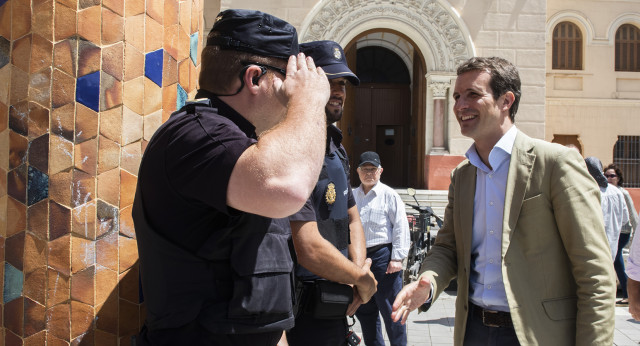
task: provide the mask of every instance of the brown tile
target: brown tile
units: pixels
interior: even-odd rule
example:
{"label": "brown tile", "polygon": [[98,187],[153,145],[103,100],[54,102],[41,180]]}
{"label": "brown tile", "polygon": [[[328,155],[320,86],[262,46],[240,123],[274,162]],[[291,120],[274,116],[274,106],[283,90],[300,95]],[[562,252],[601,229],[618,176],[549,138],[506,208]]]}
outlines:
{"label": "brown tile", "polygon": [[167,121],[172,113],[176,110],[177,104],[177,85],[171,85],[163,88],[163,94],[162,117],[162,121],[163,123]]}
{"label": "brown tile", "polygon": [[70,224],[71,216],[71,210],[68,208],[59,204],[52,200],[50,200],[49,208],[50,212],[49,217],[50,217],[49,224],[49,239],[53,241],[70,233],[71,228]]}
{"label": "brown tile", "polygon": [[50,333],[48,333],[47,336],[47,346],[69,346],[70,344],[69,342],[58,338],[54,336]]}
{"label": "brown tile", "polygon": [[139,170],[142,154],[141,142],[137,141],[126,146],[122,147],[121,154],[121,168],[127,171],[132,174],[137,174]]}
{"label": "brown tile", "polygon": [[145,1],[135,0],[129,0],[125,1],[125,17],[127,17],[127,19],[131,16],[140,15],[138,14],[144,13],[145,9]]}
{"label": "brown tile", "polygon": [[132,206],[128,206],[120,211],[120,222],[119,233],[127,237],[135,239],[136,238],[134,225],[132,217]]}
{"label": "brown tile", "polygon": [[140,325],[139,318],[140,310],[138,305],[127,301],[120,298],[119,305],[119,335],[123,336],[128,333],[136,333],[140,330]]}
{"label": "brown tile", "polygon": [[132,268],[126,271],[120,275],[119,286],[119,297],[132,303],[138,304],[140,303],[139,270],[139,266],[138,261]]}
{"label": "brown tile", "polygon": [[132,45],[127,42],[125,43],[124,64],[124,80],[127,81],[140,77],[144,75],[144,64],[145,60],[144,55],[141,51]]}
{"label": "brown tile", "polygon": [[138,77],[138,78],[125,82],[124,85],[123,104],[128,108],[134,112],[138,114],[143,114],[143,106],[145,85],[144,81],[146,78],[142,77]]}
{"label": "brown tile", "polygon": [[0,103],[0,132],[2,132],[7,129],[8,125],[8,120],[9,108],[8,106],[1,102]]}
{"label": "brown tile", "polygon": [[179,9],[178,0],[164,0],[164,26],[166,27],[170,25],[178,24],[179,19],[178,17],[179,13]]}
{"label": "brown tile", "polygon": [[78,76],[83,76],[100,70],[101,56],[101,49],[91,42],[83,40],[79,40],[78,45]]}
{"label": "brown tile", "polygon": [[12,3],[8,2],[0,8],[0,35],[10,40],[12,38],[11,33],[11,15]]}
{"label": "brown tile", "polygon": [[[95,345],[98,346],[104,346],[117,345],[118,341],[118,337],[114,334],[106,332],[96,329],[95,332]],[[98,324],[97,321],[96,324]]]}
{"label": "brown tile", "polygon": [[25,239],[25,232],[21,232],[9,237],[5,241],[5,261],[13,266],[20,271],[24,271]]}
{"label": "brown tile", "polygon": [[50,68],[52,63],[53,55],[53,43],[43,37],[39,35],[34,34],[32,44],[32,58],[30,62],[30,71],[35,72],[40,70],[44,68]]}
{"label": "brown tile", "polygon": [[56,2],[74,10],[75,11],[79,10],[78,9],[78,3],[80,3],[76,0],[56,0]]}
{"label": "brown tile", "polygon": [[118,80],[114,77],[106,73],[102,72],[101,75],[101,83],[100,87],[101,89],[100,106],[100,110],[103,111],[122,105],[122,101],[123,97],[122,92],[122,82]]}
{"label": "brown tile", "polygon": [[[25,338],[24,339],[24,346],[37,346],[46,345],[46,340],[47,332],[44,330],[40,332]],[[44,317],[44,312],[43,315]]]}
{"label": "brown tile", "polygon": [[41,304],[30,299],[26,298],[24,301],[24,336],[27,337],[35,334],[40,332],[44,330],[46,326],[45,317],[45,313],[46,309],[44,305]]}
{"label": "brown tile", "polygon": [[[7,194],[7,173],[5,169],[0,168],[0,196],[6,196]],[[0,209],[0,210],[4,210],[5,209]],[[3,223],[1,222],[0,222],[1,225]]]}
{"label": "brown tile", "polygon": [[179,63],[179,67],[178,82],[187,93],[190,92],[189,88],[191,83],[190,66],[192,63],[190,59],[186,59],[180,62]]}
{"label": "brown tile", "polygon": [[78,12],[78,25],[77,29],[80,36],[90,41],[99,46],[102,44],[101,37],[101,25],[102,21],[101,14],[101,6],[93,6],[82,10]]}
{"label": "brown tile", "polygon": [[[93,346],[95,343],[95,330],[93,326],[90,326],[89,329],[84,332],[71,341],[71,346]],[[72,328],[73,330],[73,325]]]}
{"label": "brown tile", "polygon": [[27,230],[33,234],[37,237],[42,240],[47,240],[48,236],[49,209],[48,211],[49,203],[46,199],[31,206],[27,209]]}
{"label": "brown tile", "polygon": [[166,53],[167,53],[176,60],[178,57],[179,45],[180,31],[179,27],[176,23],[176,25],[165,25],[164,32],[164,40],[163,47]]}
{"label": "brown tile", "polygon": [[111,10],[120,16],[124,16],[125,15],[124,6],[124,0],[103,0],[103,6]]}
{"label": "brown tile", "polygon": [[24,243],[24,273],[28,274],[36,270],[43,270],[47,265],[47,254],[46,252],[48,247],[46,241],[39,239],[32,234],[25,232]]}
{"label": "brown tile", "polygon": [[164,24],[163,20],[164,14],[164,0],[147,0],[146,5],[146,12],[149,17],[156,21],[160,24]]}
{"label": "brown tile", "polygon": [[74,155],[75,157],[74,164],[76,168],[83,171],[92,176],[95,176],[97,171],[97,157],[98,155],[97,140],[98,139],[94,138],[76,145],[75,146]]}
{"label": "brown tile", "polygon": [[76,76],[77,64],[78,40],[74,38],[69,38],[55,44],[54,47],[54,53],[53,57],[54,61],[54,67],[66,73],[71,76]]}
{"label": "brown tile", "polygon": [[192,93],[196,91],[197,84],[198,78],[198,74],[196,71],[196,67],[192,64],[190,59],[186,59],[189,61],[188,67],[189,65],[189,83],[188,87],[184,87],[186,92],[188,93]]}
{"label": "brown tile", "polygon": [[3,345],[6,346],[23,346],[23,342],[21,338],[14,333],[8,330],[7,329],[4,336],[0,336],[4,338],[0,340],[4,341]]}
{"label": "brown tile", "polygon": [[31,141],[29,148],[29,165],[38,169],[43,172],[48,172],[49,148],[49,144],[50,142],[48,133]]}
{"label": "brown tile", "polygon": [[29,138],[34,138],[39,137],[47,133],[49,128],[49,109],[43,107],[36,103],[30,102],[29,105],[28,128]]}
{"label": "brown tile", "polygon": [[200,26],[200,22],[199,21],[201,17],[202,19],[202,5],[200,5],[198,1],[194,1],[192,4],[191,11],[191,27],[190,34],[197,32]]}
{"label": "brown tile", "polygon": [[186,59],[190,59],[190,37],[187,31],[188,30],[181,26],[179,26],[178,33],[179,31],[178,42],[178,55],[176,59],[179,63]]}
{"label": "brown tile", "polygon": [[118,310],[119,300],[116,293],[109,295],[109,296],[105,303],[96,307],[96,315],[97,319],[96,324],[96,329],[102,331],[113,334],[118,334]]}
{"label": "brown tile", "polygon": [[52,75],[52,104],[53,108],[57,108],[67,104],[75,102],[75,79],[71,76],[55,68]]}
{"label": "brown tile", "polygon": [[46,293],[47,293],[47,306],[48,308],[62,303],[70,299],[70,280],[69,276],[67,276],[57,271],[52,269],[48,269],[48,273],[47,278],[48,281]]}
{"label": "brown tile", "polygon": [[118,226],[118,218],[119,216],[118,207],[109,204],[102,200],[98,200],[96,214],[99,222],[97,226],[97,236],[100,237],[112,232],[117,232]]}
{"label": "brown tile", "polygon": [[[131,16],[127,15],[125,22],[125,41],[130,44],[138,50],[138,51],[145,52],[145,44],[144,46],[145,35],[141,35],[145,30],[144,26],[145,24],[145,14],[137,14],[139,15]],[[145,3],[142,1],[127,1],[126,4],[137,2]]]}
{"label": "brown tile", "polygon": [[59,0],[55,7],[55,21],[54,25],[55,31],[54,35],[55,37],[55,41],[63,40],[72,36],[76,34],[77,30],[76,25],[76,11],[66,6],[60,4]]}
{"label": "brown tile", "polygon": [[148,115],[157,111],[161,110],[162,104],[162,88],[155,84],[154,82],[147,78],[144,78],[144,104],[143,115]]}
{"label": "brown tile", "polygon": [[101,174],[115,168],[119,166],[120,158],[120,145],[117,143],[103,136],[99,136],[99,142],[98,173]]}
{"label": "brown tile", "polygon": [[29,64],[31,56],[31,43],[32,39],[31,35],[27,35],[20,38],[13,42],[13,46],[11,54],[11,62],[15,67],[20,69],[25,72],[30,72]]}
{"label": "brown tile", "polygon": [[12,37],[15,38],[21,37],[25,35],[31,31],[31,3],[27,1],[12,1]]}
{"label": "brown tile", "polygon": [[193,1],[180,1],[179,4],[180,7],[179,22],[180,25],[187,34],[190,34],[191,22],[192,11],[192,7]]}
{"label": "brown tile", "polygon": [[71,316],[70,311],[70,304],[66,303],[50,307],[46,312],[47,330],[51,335],[56,337],[65,341],[70,341]]}
{"label": "brown tile", "polygon": [[118,275],[116,271],[100,266],[96,266],[96,272],[95,277],[96,281],[96,288],[95,305],[98,306],[104,304],[111,294],[115,294],[118,287]]}
{"label": "brown tile", "polygon": [[51,98],[50,87],[52,68],[44,68],[39,71],[32,73],[29,78],[29,100],[43,105],[49,105]]}
{"label": "brown tile", "polygon": [[49,198],[62,205],[69,207],[71,206],[72,177],[72,170],[66,170],[68,171],[63,171],[50,176]]}
{"label": "brown tile", "polygon": [[121,170],[120,187],[120,208],[125,208],[125,207],[133,204],[133,200],[135,195],[135,191],[137,183],[137,177],[123,170]]}
{"label": "brown tile", "polygon": [[163,69],[163,79],[162,84],[164,88],[171,85],[177,83],[178,79],[178,65],[176,60],[165,50],[164,54]]}
{"label": "brown tile", "polygon": [[23,335],[24,321],[24,298],[20,297],[9,302],[4,305],[4,327],[18,335]]}
{"label": "brown tile", "polygon": [[74,208],[78,206],[82,205],[94,199],[96,195],[96,178],[86,173],[76,169],[75,168],[73,174],[72,197],[71,206]]}
{"label": "brown tile", "polygon": [[144,123],[144,134],[143,138],[148,141],[149,141],[158,128],[162,125],[162,110],[159,110],[143,117]]}
{"label": "brown tile", "polygon": [[94,240],[96,239],[96,201],[94,200],[89,202],[75,208],[71,213],[72,217],[72,233],[83,238]]}
{"label": "brown tile", "polygon": [[9,237],[14,235],[25,230],[26,228],[26,205],[20,202],[9,196],[7,199],[7,217],[6,236]]}
{"label": "brown tile", "polygon": [[46,300],[47,284],[47,270],[46,265],[25,275],[25,279],[23,289],[23,295],[41,304],[45,304]]}
{"label": "brown tile", "polygon": [[[9,107],[9,117],[8,122],[9,128],[19,135],[26,136],[28,135],[28,123],[29,105],[26,100],[15,104]],[[16,167],[21,164],[20,162]]]}
{"label": "brown tile", "polygon": [[77,7],[81,10],[82,10],[95,6],[100,5],[100,0],[79,0],[78,3],[79,6]]}
{"label": "brown tile", "polygon": [[102,40],[104,45],[108,45],[123,41],[124,39],[124,24],[125,22],[123,17],[106,8],[102,8]]}
{"label": "brown tile", "polygon": [[79,271],[75,273],[71,276],[71,300],[78,301],[90,305],[94,305],[95,301],[95,278],[96,272],[95,267],[96,266],[92,265],[87,268]]}
{"label": "brown tile", "polygon": [[71,269],[73,274],[72,276],[85,269],[91,266],[95,265],[96,251],[95,242],[75,236],[71,236]]}
{"label": "brown tile", "polygon": [[41,36],[45,39],[49,41],[53,41],[53,24],[52,26],[54,15],[53,17],[54,9],[53,5],[55,0],[46,0],[34,6],[32,17],[32,27],[33,33]]}
{"label": "brown tile", "polygon": [[74,141],[75,121],[75,104],[68,104],[64,106],[53,110],[51,118],[51,130],[50,128],[51,133],[62,137],[68,141]]}
{"label": "brown tile", "polygon": [[142,139],[143,131],[143,119],[141,115],[127,107],[125,103],[125,107],[123,107],[122,136],[122,145],[127,145],[134,142],[138,141]]}
{"label": "brown tile", "polygon": [[148,53],[162,48],[163,40],[163,26],[159,23],[153,19],[148,16],[145,16],[145,48],[144,52]]}
{"label": "brown tile", "polygon": [[9,101],[11,104],[15,104],[28,98],[29,77],[28,73],[19,69],[11,69],[11,82],[10,97]]}
{"label": "brown tile", "polygon": [[119,205],[119,184],[120,174],[119,169],[115,168],[99,175],[98,178],[98,190],[97,194],[98,198],[112,205]]}
{"label": "brown tile", "polygon": [[105,137],[119,144],[121,140],[122,128],[122,119],[123,107],[117,107],[100,113],[100,134]]}
{"label": "brown tile", "polygon": [[81,104],[77,104],[76,126],[76,133],[75,142],[80,143],[87,140],[97,138],[98,134],[98,130],[99,118],[98,113],[87,107]]}
{"label": "brown tile", "polygon": [[137,243],[135,239],[131,239],[126,237],[120,236],[119,239],[119,272],[122,273],[133,266],[138,260],[138,252]]}
{"label": "brown tile", "polygon": [[0,83],[0,103],[7,105],[9,105],[10,99],[9,101],[10,87],[9,89],[10,83],[6,82],[9,81],[11,77],[11,71],[13,70],[10,64],[8,64],[1,68],[0,69]]}
{"label": "brown tile", "polygon": [[7,179],[7,194],[22,203],[26,203],[26,196],[27,174],[27,169],[26,165],[22,165],[8,172]]}
{"label": "brown tile", "polygon": [[102,70],[115,78],[120,81],[122,81],[124,76],[124,42],[120,42],[107,47],[102,48]]}
{"label": "brown tile", "polygon": [[53,175],[64,170],[70,169],[73,165],[73,144],[69,141],[59,136],[50,136],[49,170],[49,174]]}
{"label": "brown tile", "polygon": [[97,263],[102,266],[113,271],[119,271],[118,260],[118,241],[119,237],[117,232],[112,232],[101,238],[96,241],[96,245]]}

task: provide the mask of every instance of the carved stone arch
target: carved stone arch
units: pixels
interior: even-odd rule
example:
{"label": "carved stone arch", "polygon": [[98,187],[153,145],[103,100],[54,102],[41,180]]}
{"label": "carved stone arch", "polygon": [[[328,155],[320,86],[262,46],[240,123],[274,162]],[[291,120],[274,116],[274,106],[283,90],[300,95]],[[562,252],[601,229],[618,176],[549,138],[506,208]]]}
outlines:
{"label": "carved stone arch", "polygon": [[424,56],[428,71],[453,72],[460,63],[475,55],[474,47],[467,28],[464,23],[445,0],[384,0],[370,1],[348,0],[321,0],[311,11],[302,24],[300,32],[300,42],[305,42],[317,40],[333,40],[344,46],[359,34],[366,31],[384,28],[396,30],[403,33],[413,41]]}

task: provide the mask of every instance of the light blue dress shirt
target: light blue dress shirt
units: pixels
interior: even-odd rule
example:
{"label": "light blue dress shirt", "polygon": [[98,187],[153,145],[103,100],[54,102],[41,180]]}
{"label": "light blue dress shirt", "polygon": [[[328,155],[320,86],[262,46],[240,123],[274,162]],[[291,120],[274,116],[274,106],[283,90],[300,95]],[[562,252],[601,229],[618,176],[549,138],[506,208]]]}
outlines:
{"label": "light blue dress shirt", "polygon": [[470,301],[477,305],[490,310],[510,311],[504,287],[502,271],[502,260],[501,256],[503,221],[506,187],[511,155],[517,131],[516,127],[512,126],[496,144],[489,154],[489,163],[493,169],[488,168],[481,160],[474,145],[466,152],[466,156],[477,169],[474,207],[471,258],[470,287]]}

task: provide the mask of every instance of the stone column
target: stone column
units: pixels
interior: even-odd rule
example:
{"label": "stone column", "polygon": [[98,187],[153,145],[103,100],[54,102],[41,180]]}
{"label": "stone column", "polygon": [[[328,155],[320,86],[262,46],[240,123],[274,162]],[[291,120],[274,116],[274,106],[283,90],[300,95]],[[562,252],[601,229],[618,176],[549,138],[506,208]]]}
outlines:
{"label": "stone column", "polygon": [[131,215],[131,208],[141,156],[148,140],[170,113],[195,94],[203,35],[202,0],[38,0],[0,0],[0,254],[3,288],[1,305],[2,315],[2,345],[68,345],[73,344],[102,345],[128,345],[144,319],[144,309],[139,292],[137,248]]}
{"label": "stone column", "polygon": [[445,150],[445,124],[444,126],[446,107],[446,102],[447,92],[451,83],[442,78],[438,78],[433,76],[429,76],[428,83],[433,95],[433,140],[431,152],[432,154],[437,153],[443,153]]}

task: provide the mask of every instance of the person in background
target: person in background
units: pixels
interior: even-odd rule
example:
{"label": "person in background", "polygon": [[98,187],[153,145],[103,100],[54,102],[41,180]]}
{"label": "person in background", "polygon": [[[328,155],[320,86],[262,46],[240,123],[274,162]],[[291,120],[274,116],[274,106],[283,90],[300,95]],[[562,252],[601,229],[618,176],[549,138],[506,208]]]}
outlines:
{"label": "person in background", "polygon": [[364,229],[367,249],[367,257],[372,259],[371,269],[378,283],[377,292],[369,302],[361,306],[356,313],[362,329],[365,344],[371,346],[385,345],[381,327],[380,315],[382,315],[391,346],[407,346],[407,333],[406,326],[399,322],[395,322],[391,319],[392,305],[395,298],[402,288],[403,282],[402,268],[403,260],[407,257],[410,245],[410,234],[407,217],[403,201],[395,190],[380,181],[383,170],[378,153],[369,151],[361,154],[357,170],[361,184],[354,192],[356,202]]}
{"label": "person in background", "polygon": [[616,306],[624,306],[628,305],[627,278],[625,271],[625,263],[622,253],[623,249],[629,242],[631,236],[631,232],[636,229],[638,222],[638,216],[632,199],[627,190],[622,187],[624,180],[622,172],[616,165],[612,163],[607,166],[604,170],[604,174],[609,183],[619,188],[622,193],[623,193],[629,215],[629,222],[623,225],[620,234],[616,256],[614,260],[614,266],[621,289],[622,299],[616,302]]}

